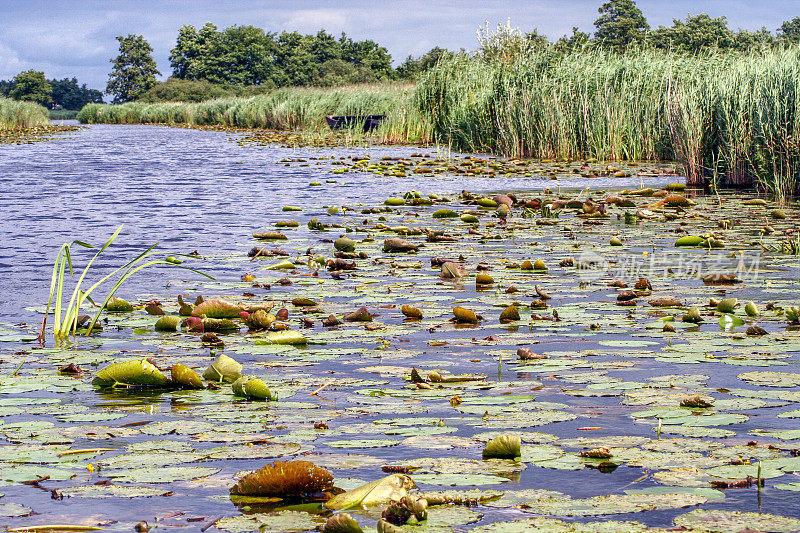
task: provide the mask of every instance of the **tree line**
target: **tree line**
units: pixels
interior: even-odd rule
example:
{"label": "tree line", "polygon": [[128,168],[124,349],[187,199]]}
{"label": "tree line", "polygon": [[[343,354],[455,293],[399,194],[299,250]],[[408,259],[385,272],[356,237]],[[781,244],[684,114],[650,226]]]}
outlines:
{"label": "tree line", "polygon": [[32,101],[53,109],[79,110],[89,103],[103,103],[103,93],[98,90],[88,88],[85,84],[80,85],[75,77],[60,79],[46,79],[44,72],[32,70],[28,70],[20,73],[11,80],[0,80],[0,96],[25,101]]}

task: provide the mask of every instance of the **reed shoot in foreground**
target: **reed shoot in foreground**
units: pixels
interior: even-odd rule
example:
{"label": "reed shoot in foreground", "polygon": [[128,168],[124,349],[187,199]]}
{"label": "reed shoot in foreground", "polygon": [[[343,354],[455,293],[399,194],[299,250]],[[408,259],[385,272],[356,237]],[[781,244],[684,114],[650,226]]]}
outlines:
{"label": "reed shoot in foreground", "polygon": [[198,270],[177,264],[173,260],[163,259],[148,259],[159,252],[155,249],[159,243],[154,244],[134,258],[101,278],[87,289],[82,289],[83,283],[94,262],[118,237],[123,227],[121,224],[108,240],[95,254],[84,268],[76,283],[68,303],[64,304],[64,287],[68,277],[74,277],[71,248],[73,244],[86,248],[95,248],[90,244],[77,240],[62,245],[56,258],[53,268],[48,302],[39,337],[39,342],[44,343],[47,317],[52,305],[54,317],[53,333],[55,341],[60,344],[68,342],[71,334],[74,338],[77,334],[81,307],[86,302],[94,303],[91,297],[94,291],[106,282],[119,274],[118,278],[86,328],[86,335],[90,334],[96,325],[100,315],[116,292],[133,274],[146,267],[157,265],[169,265],[193,271],[211,279],[212,277]]}

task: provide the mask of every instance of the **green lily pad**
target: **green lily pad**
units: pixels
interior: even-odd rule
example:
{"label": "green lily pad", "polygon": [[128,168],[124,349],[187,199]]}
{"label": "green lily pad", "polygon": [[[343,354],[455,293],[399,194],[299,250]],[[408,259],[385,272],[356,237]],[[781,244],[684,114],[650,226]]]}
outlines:
{"label": "green lily pad", "polygon": [[666,509],[673,509],[703,504],[708,501],[707,497],[700,495],[678,494],[628,494],[622,495],[597,496],[583,499],[555,500],[548,500],[533,502],[529,502],[524,510],[533,513],[547,515],[576,516],[588,516],[637,512]]}
{"label": "green lily pad", "polygon": [[158,489],[144,486],[107,484],[105,485],[86,485],[82,486],[68,487],[59,491],[66,497],[103,498],[131,498],[161,496],[167,495],[170,491],[165,489]]}
{"label": "green lily pad", "polygon": [[698,509],[679,516],[674,519],[675,526],[687,528],[686,529],[718,533],[737,533],[745,530],[766,531],[777,533],[788,533],[800,530],[800,520],[782,516],[763,513],[717,510]]}
{"label": "green lily pad", "polygon": [[13,517],[26,516],[32,513],[34,511],[32,509],[20,504],[12,502],[0,502],[0,516],[5,517]]}
{"label": "green lily pad", "polygon": [[543,533],[635,533],[648,530],[647,526],[641,523],[632,521],[619,522],[615,521],[575,523],[563,521],[559,519],[540,517],[511,521],[505,521],[477,527],[471,530],[476,533],[528,533],[532,532]]}
{"label": "green lily pad", "polygon": [[403,441],[387,439],[353,439],[351,440],[345,440],[331,441],[326,443],[327,446],[337,448],[373,448],[393,446],[400,444]]}
{"label": "green lily pad", "polygon": [[463,473],[455,474],[443,474],[436,473],[434,474],[416,474],[412,475],[412,479],[417,483],[424,485],[449,486],[477,486],[497,484],[509,481],[509,479],[500,476],[481,474],[467,474]]}
{"label": "green lily pad", "polygon": [[169,483],[177,481],[185,481],[199,478],[211,475],[220,471],[220,468],[193,466],[184,466],[180,467],[141,468],[126,470],[103,471],[105,475],[113,478],[118,482],[145,483]]}
{"label": "green lily pad", "polygon": [[266,514],[262,513],[249,514],[223,518],[214,523],[216,528],[233,533],[244,533],[256,531],[263,533],[283,533],[302,532],[312,530],[318,525],[325,522],[325,518],[300,511],[285,510],[275,513]]}

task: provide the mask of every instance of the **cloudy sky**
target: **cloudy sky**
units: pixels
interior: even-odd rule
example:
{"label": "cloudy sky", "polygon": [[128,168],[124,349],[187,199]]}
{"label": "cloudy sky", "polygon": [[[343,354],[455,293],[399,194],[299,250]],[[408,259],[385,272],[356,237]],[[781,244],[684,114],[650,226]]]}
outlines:
{"label": "cloudy sky", "polygon": [[[571,32],[573,25],[591,33],[601,0],[475,0],[453,1],[431,0],[143,0],[0,0],[0,79],[9,79],[25,69],[43,70],[48,78],[74,77],[93,88],[103,89],[110,69],[109,61],[118,51],[117,35],[142,34],[154,48],[154,56],[165,79],[170,72],[168,56],[180,26],[193,23],[197,28],[209,21],[220,27],[251,24],[276,33],[284,30],[314,33],[322,28],[335,35],[345,32],[354,39],[372,39],[387,47],[396,64],[407,56],[422,54],[434,46],[472,50],[476,47],[476,29],[487,22],[493,26],[507,21],[525,31],[538,30],[554,39]],[[773,31],[784,21],[800,15],[800,0],[781,1],[693,0],[639,0],[638,4],[651,26],[670,25],[672,19],[705,12],[712,16],[727,16],[731,28],[757,29],[764,26]]]}

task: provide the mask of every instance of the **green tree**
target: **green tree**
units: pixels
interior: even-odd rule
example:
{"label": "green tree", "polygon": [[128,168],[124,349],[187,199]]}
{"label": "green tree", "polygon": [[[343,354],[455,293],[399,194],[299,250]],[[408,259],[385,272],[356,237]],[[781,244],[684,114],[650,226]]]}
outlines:
{"label": "green tree", "polygon": [[275,65],[275,42],[273,34],[265,33],[263,29],[249,25],[247,26],[235,26],[226,28],[222,34],[223,65],[225,73],[224,82],[230,84],[247,86],[254,85],[274,84],[274,80],[277,74],[277,69]]}
{"label": "green tree", "polygon": [[199,35],[196,29],[193,25],[184,25],[179,30],[175,47],[173,47],[170,53],[170,64],[173,71],[172,77],[177,79],[188,80],[196,80],[194,72],[193,63],[200,55]]}
{"label": "green tree", "polygon": [[598,10],[601,16],[594,23],[596,29],[595,38],[606,46],[617,49],[623,49],[629,45],[643,41],[648,30],[649,26],[643,14],[633,0],[610,0],[602,5]]}
{"label": "green tree", "polygon": [[311,52],[312,37],[302,35],[296,32],[283,32],[277,37],[276,65],[278,69],[277,80],[277,86],[296,85],[311,85],[315,80],[318,66],[315,62],[314,56]]}
{"label": "green tree", "polygon": [[796,43],[800,42],[800,17],[796,17],[788,21],[784,21],[777,31],[779,32],[779,39],[785,42]]}
{"label": "green tree", "polygon": [[102,92],[97,90],[87,88],[86,84],[78,85],[78,80],[74,77],[60,80],[54,79],[48,81],[52,87],[52,99],[54,106],[59,106],[65,109],[72,110],[79,110],[85,105],[89,103],[103,103]]}
{"label": "green tree", "polygon": [[44,73],[40,71],[30,70],[19,73],[13,80],[14,87],[10,91],[9,95],[12,99],[31,101],[44,105],[48,104],[52,102],[52,87],[45,77]]}
{"label": "green tree", "polygon": [[0,96],[8,97],[11,91],[14,87],[14,83],[13,80],[0,80]]}
{"label": "green tree", "polygon": [[339,40],[341,51],[341,58],[346,61],[355,65],[364,67],[371,71],[376,79],[388,79],[394,76],[394,71],[391,66],[391,57],[386,48],[371,40],[359,41],[354,41],[342,33]]}
{"label": "green tree", "polygon": [[237,95],[232,91],[228,90],[219,85],[216,85],[204,80],[183,80],[174,78],[170,78],[165,82],[158,82],[147,91],[141,94],[137,100],[150,103],[161,102],[199,102],[211,99]]}
{"label": "green tree", "polygon": [[733,48],[740,51],[745,51],[749,50],[774,46],[777,42],[775,36],[765,27],[760,28],[762,29],[752,32],[740,29],[734,36],[733,43]]}
{"label": "green tree", "polygon": [[435,47],[430,50],[418,58],[409,55],[404,62],[396,68],[396,74],[399,79],[415,79],[432,68],[444,54],[448,53],[447,50],[439,47]]}
{"label": "green tree", "polygon": [[590,45],[591,41],[591,37],[588,33],[582,32],[576,27],[572,27],[572,35],[562,37],[555,43],[555,47],[558,51],[565,52],[580,50]]}
{"label": "green tree", "polygon": [[120,53],[117,57],[111,60],[113,66],[106,89],[106,93],[114,95],[113,103],[121,103],[134,100],[157,83],[155,76],[160,74],[152,57],[152,47],[142,36],[129,34],[127,37],[117,36],[120,45],[119,49]]}
{"label": "green tree", "polygon": [[726,17],[711,18],[708,14],[703,13],[693,16],[687,16],[686,21],[674,20],[671,28],[661,26],[650,33],[649,40],[656,48],[680,50],[695,53],[703,50],[716,49],[729,49],[733,47],[735,35],[728,27]]}

